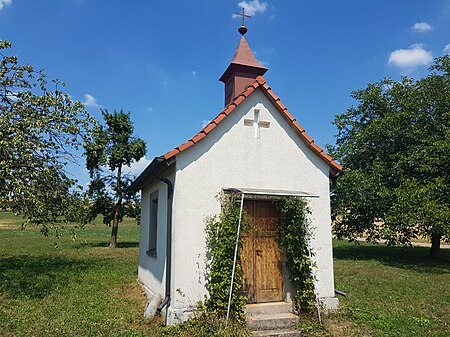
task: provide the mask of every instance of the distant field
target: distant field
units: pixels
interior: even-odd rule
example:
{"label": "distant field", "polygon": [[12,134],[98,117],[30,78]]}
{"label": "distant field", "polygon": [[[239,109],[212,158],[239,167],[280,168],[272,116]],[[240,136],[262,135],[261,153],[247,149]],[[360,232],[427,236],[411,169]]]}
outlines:
{"label": "distant field", "polygon": [[[139,228],[133,220],[126,220],[119,228],[119,248],[114,250],[108,248],[110,229],[99,221],[94,225],[87,225],[85,229],[77,229],[75,241],[68,229],[61,238],[44,237],[37,227],[28,227],[24,230],[20,229],[21,219],[7,212],[0,212],[0,336],[200,336],[196,330],[164,329],[157,323],[149,323],[142,318],[146,299],[136,282]],[[334,241],[334,247],[336,288],[349,294],[346,298],[340,297],[341,307],[340,313],[326,320],[325,329],[315,327],[308,321],[302,321],[300,327],[306,336],[378,336],[383,337],[406,336],[450,336],[450,250],[445,250],[441,261],[433,262],[428,259],[428,248],[417,247],[411,248],[377,246],[364,244],[358,246],[344,242]]]}
{"label": "distant field", "polygon": [[15,227],[20,226],[22,222],[22,218],[18,216],[14,216],[12,212],[2,211],[0,211],[0,227]]}

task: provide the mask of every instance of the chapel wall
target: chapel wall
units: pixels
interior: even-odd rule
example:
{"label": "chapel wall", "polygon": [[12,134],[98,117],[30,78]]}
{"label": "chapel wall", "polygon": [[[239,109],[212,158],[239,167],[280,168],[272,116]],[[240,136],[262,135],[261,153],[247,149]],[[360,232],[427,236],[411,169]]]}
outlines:
{"label": "chapel wall", "polygon": [[[165,290],[166,259],[167,227],[167,185],[160,181],[154,180],[142,190],[141,201],[141,213],[140,236],[138,274],[138,280],[143,284],[147,294],[151,296],[157,294],[164,298]],[[147,252],[149,248],[150,232],[149,234],[150,216],[150,211],[151,197],[153,197],[158,196],[157,217],[157,221],[156,256],[149,256]],[[173,181],[173,173],[171,179]]]}

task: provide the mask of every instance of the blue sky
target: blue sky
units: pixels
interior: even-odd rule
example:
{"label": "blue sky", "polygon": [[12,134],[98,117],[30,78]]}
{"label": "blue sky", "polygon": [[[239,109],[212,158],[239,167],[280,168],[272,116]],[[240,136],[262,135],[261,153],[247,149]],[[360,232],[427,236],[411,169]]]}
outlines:
{"label": "blue sky", "polygon": [[[130,110],[136,134],[148,143],[147,160],[160,155],[186,141],[202,128],[204,121],[214,118],[223,108],[224,94],[223,84],[218,79],[230,62],[240,37],[237,30],[241,20],[231,15],[244,6],[253,17],[247,21],[248,32],[246,38],[259,61],[270,69],[265,75],[269,84],[300,123],[320,146],[333,142],[336,129],[331,123],[335,114],[343,112],[353,103],[350,93],[384,77],[399,79],[403,74],[418,78],[426,75],[428,66],[434,58],[450,52],[450,0],[382,0],[372,1],[350,0],[341,1],[307,0],[252,0],[248,1],[228,0],[167,1],[71,0],[0,0],[0,37],[13,43],[12,53],[18,56],[21,63],[28,63],[44,69],[49,78],[59,78],[67,83],[66,90],[73,98],[85,102],[87,110],[100,119],[100,108]],[[87,175],[83,172],[84,164],[80,159],[80,166],[69,169],[84,185]],[[135,170],[143,168],[145,160]]]}

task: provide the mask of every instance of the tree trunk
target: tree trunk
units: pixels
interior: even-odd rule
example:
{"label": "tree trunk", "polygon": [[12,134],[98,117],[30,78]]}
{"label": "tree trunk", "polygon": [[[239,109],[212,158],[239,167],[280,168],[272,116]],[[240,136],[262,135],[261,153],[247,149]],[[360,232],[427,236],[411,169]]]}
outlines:
{"label": "tree trunk", "polygon": [[119,206],[117,203],[114,208],[114,212],[113,219],[111,236],[109,248],[116,248],[117,246],[117,242],[118,224]]}
{"label": "tree trunk", "polygon": [[431,239],[431,243],[430,256],[432,259],[438,259],[440,256],[440,247],[441,235],[436,233],[432,233]]}
{"label": "tree trunk", "polygon": [[121,181],[121,164],[118,168],[117,175],[117,191],[118,199],[114,207],[113,221],[112,228],[110,243],[110,248],[116,248],[117,246],[117,237],[119,221],[119,214],[122,200]]}

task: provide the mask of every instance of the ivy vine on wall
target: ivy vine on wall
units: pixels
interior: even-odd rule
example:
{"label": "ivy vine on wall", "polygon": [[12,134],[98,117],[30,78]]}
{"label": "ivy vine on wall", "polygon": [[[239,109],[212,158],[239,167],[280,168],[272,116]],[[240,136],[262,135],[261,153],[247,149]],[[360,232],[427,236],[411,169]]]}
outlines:
{"label": "ivy vine on wall", "polygon": [[[222,208],[222,212],[218,215],[209,216],[206,220],[206,239],[207,281],[206,287],[209,293],[205,303],[207,311],[219,317],[226,317],[233,264],[237,230],[239,220],[240,206],[235,195],[225,195],[220,198]],[[246,298],[240,294],[242,287],[242,273],[239,261],[236,266],[231,304],[230,317],[233,321],[242,322],[245,320],[245,315],[244,310],[246,303]],[[240,238],[246,233],[247,225],[244,215],[241,227]],[[242,244],[240,239],[239,246]]]}
{"label": "ivy vine on wall", "polygon": [[311,312],[314,308],[316,296],[314,286],[313,263],[311,260],[312,253],[309,246],[309,240],[312,234],[309,224],[309,216],[311,212],[305,199],[296,197],[283,197],[276,202],[277,206],[281,213],[281,243],[285,253],[286,261],[286,265],[290,273],[289,278],[295,290],[293,298],[294,308],[297,312]]}

